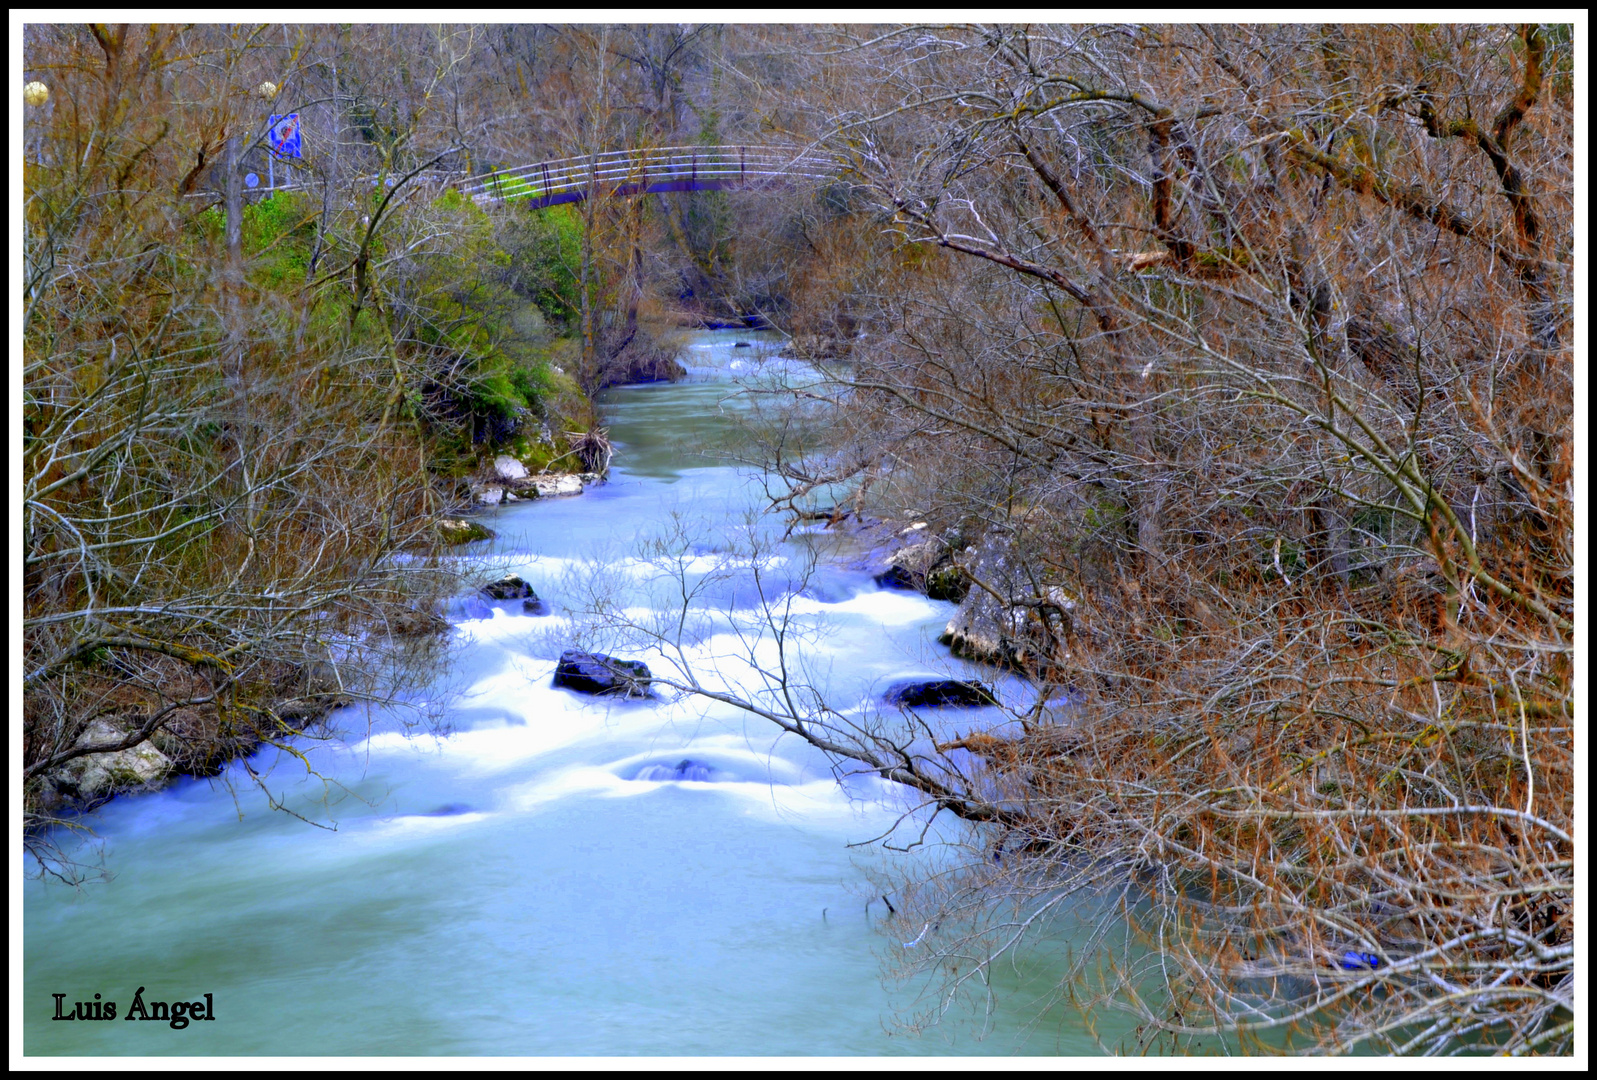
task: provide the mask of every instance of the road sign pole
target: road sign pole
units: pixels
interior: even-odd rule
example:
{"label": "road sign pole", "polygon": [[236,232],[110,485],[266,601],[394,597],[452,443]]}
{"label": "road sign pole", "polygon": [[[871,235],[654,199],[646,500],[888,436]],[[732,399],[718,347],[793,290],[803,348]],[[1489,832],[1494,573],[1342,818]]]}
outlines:
{"label": "road sign pole", "polygon": [[274,164],[275,155],[269,146],[268,153],[269,177],[268,182],[269,190],[275,188],[275,162]]}

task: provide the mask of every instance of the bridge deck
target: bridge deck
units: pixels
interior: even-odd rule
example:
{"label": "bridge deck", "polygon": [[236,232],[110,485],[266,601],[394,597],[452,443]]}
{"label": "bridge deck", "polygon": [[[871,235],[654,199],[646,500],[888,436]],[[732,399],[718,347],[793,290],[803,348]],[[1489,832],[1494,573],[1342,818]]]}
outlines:
{"label": "bridge deck", "polygon": [[730,146],[656,148],[607,152],[560,159],[468,177],[455,186],[480,202],[529,201],[535,208],[579,201],[592,195],[618,196],[675,191],[721,190],[745,184],[779,180],[833,178],[840,172],[840,162],[832,157],[787,146]]}

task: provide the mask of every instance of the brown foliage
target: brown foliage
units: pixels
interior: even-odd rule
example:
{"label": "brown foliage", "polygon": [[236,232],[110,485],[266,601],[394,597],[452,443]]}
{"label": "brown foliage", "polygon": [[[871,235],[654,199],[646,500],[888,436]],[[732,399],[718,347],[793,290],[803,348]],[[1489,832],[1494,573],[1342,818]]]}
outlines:
{"label": "brown foliage", "polygon": [[[828,464],[787,454],[776,463],[801,495],[816,477],[857,479],[880,514],[1009,539],[1038,582],[1077,597],[1071,672],[1034,671],[1040,694],[1019,735],[972,732],[903,767],[942,808],[1001,823],[962,872],[919,883],[909,924],[942,927],[933,948],[956,987],[987,967],[958,961],[1009,947],[1069,896],[1112,895],[1146,951],[1128,945],[1100,990],[1141,1017],[1146,1043],[1216,1036],[1257,1049],[1569,1052],[1573,1027],[1572,385],[1570,341],[1572,115],[1565,27],[1079,27],[910,27],[839,37],[832,68],[817,69],[809,102],[880,216],[860,224],[852,268],[828,267],[869,336],[834,373]],[[1044,702],[1065,681],[1083,703],[1064,709]],[[881,757],[887,733],[851,743]]]}

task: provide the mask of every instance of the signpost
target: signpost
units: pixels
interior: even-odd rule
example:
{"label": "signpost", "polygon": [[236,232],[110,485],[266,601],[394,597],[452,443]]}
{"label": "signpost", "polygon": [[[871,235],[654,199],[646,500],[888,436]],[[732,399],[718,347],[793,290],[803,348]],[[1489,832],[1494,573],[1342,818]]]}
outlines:
{"label": "signpost", "polygon": [[275,188],[275,159],[280,156],[286,159],[302,159],[302,143],[299,113],[292,114],[274,114],[269,117],[268,146],[269,188]]}

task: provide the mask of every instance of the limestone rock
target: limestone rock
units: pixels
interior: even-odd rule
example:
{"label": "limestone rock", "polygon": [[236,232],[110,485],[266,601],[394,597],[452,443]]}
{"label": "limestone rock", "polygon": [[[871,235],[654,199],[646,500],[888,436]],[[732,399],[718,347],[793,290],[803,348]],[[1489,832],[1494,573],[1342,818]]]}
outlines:
{"label": "limestone rock", "polygon": [[1066,639],[1073,629],[1074,600],[1059,586],[1036,586],[1018,563],[1006,537],[991,537],[976,551],[966,550],[971,575],[991,588],[971,587],[939,640],[959,656],[983,662],[1040,672],[1057,670],[1068,662]]}
{"label": "limestone rock", "polygon": [[494,458],[494,473],[497,478],[504,481],[514,481],[528,477],[528,471],[523,463],[510,455],[500,455]]}
{"label": "limestone rock", "polygon": [[550,497],[582,494],[584,488],[582,479],[575,475],[551,475],[532,478],[532,486],[538,497]]}
{"label": "limestone rock", "polygon": [[[943,540],[935,538],[908,545],[891,554],[888,568],[873,577],[879,587],[910,590],[922,592],[934,599],[962,599],[964,595],[963,573],[951,565],[952,550]],[[916,527],[912,526],[899,535],[912,534]]]}
{"label": "limestone rock", "polygon": [[493,538],[496,534],[491,530],[477,522],[465,519],[441,518],[435,526],[441,542],[447,545],[459,545]]}
{"label": "limestone rock", "polygon": [[[63,764],[51,778],[58,788],[74,792],[79,800],[91,804],[117,792],[155,786],[166,779],[173,770],[173,762],[149,741],[122,751],[86,755]],[[93,721],[77,742],[78,746],[111,743],[125,738],[127,733],[106,719]]]}

